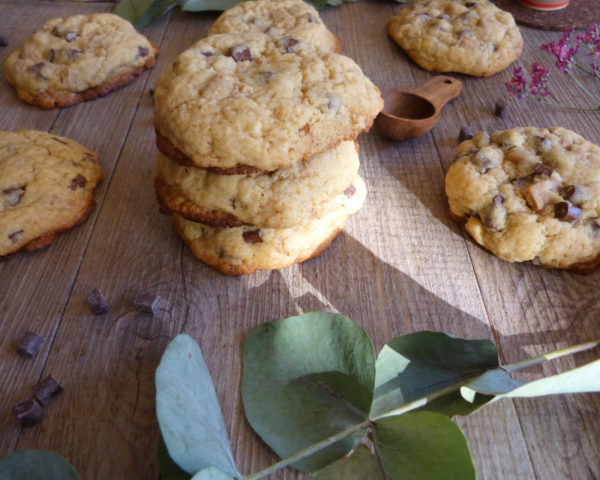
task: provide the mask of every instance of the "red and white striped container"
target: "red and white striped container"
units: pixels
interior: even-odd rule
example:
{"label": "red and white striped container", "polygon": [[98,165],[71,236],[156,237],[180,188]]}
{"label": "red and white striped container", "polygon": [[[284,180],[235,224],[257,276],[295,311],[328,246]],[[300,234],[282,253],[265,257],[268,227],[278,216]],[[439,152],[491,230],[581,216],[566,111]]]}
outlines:
{"label": "red and white striped container", "polygon": [[530,8],[542,11],[549,11],[561,9],[566,7],[570,2],[570,0],[517,0],[517,2],[521,4]]}

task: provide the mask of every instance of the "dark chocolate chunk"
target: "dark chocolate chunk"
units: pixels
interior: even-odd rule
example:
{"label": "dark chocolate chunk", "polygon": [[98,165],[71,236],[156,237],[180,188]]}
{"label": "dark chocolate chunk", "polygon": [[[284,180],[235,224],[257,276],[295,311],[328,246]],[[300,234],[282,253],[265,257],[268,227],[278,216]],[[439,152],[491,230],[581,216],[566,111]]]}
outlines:
{"label": "dark chocolate chunk", "polygon": [[58,54],[58,51],[54,48],[50,48],[49,52],[48,57],[49,62],[53,63],[56,58]]}
{"label": "dark chocolate chunk", "polygon": [[32,398],[28,398],[11,406],[11,411],[13,415],[19,422],[23,426],[33,426],[41,422],[43,418],[43,407]]}
{"label": "dark chocolate chunk", "polygon": [[581,209],[573,205],[568,202],[560,202],[555,205],[555,218],[556,218],[562,221],[569,222],[574,221],[580,218],[582,212]]}
{"label": "dark chocolate chunk", "polygon": [[508,114],[509,108],[507,102],[503,100],[498,100],[496,103],[494,113],[497,116],[501,118],[505,118]]}
{"label": "dark chocolate chunk", "polygon": [[70,190],[75,190],[79,188],[83,188],[87,185],[87,181],[85,177],[81,174],[77,174],[72,180],[70,186]]}
{"label": "dark chocolate chunk", "polygon": [[27,331],[18,346],[16,347],[16,351],[19,355],[30,358],[34,358],[39,352],[41,348],[44,341],[43,337],[32,331]]}
{"label": "dark chocolate chunk", "polygon": [[8,46],[9,43],[7,37],[3,35],[0,35],[0,47],[4,47]]}
{"label": "dark chocolate chunk", "polygon": [[151,293],[145,292],[139,292],[134,301],[134,307],[139,311],[145,313],[149,313],[154,316],[158,314],[161,304],[161,300],[160,296]]}
{"label": "dark chocolate chunk", "polygon": [[47,407],[53,397],[63,391],[63,387],[56,380],[52,375],[48,375],[45,379],[38,383],[33,389],[34,398],[44,407]]}
{"label": "dark chocolate chunk", "polygon": [[61,37],[60,31],[57,25],[53,29],[52,34],[57,37]]}
{"label": "dark chocolate chunk", "polygon": [[77,32],[70,30],[64,34],[64,39],[69,43],[73,41],[79,36]]}
{"label": "dark chocolate chunk", "polygon": [[25,186],[18,186],[20,187],[9,188],[2,191],[5,198],[5,202],[7,206],[14,206],[18,204],[23,196],[25,192]]}
{"label": "dark chocolate chunk", "polygon": [[77,58],[82,52],[81,50],[77,49],[67,49],[66,48],[65,53],[70,60],[73,60]]}
{"label": "dark chocolate chunk", "polygon": [[540,162],[535,165],[533,172],[535,174],[550,177],[554,171],[554,170],[555,169],[550,166]]}
{"label": "dark chocolate chunk", "polygon": [[567,185],[559,189],[559,193],[565,200],[569,200],[572,204],[578,205],[585,202],[590,199],[591,195],[589,189],[583,186],[573,185]]}
{"label": "dark chocolate chunk", "polygon": [[308,22],[309,23],[316,23],[316,24],[320,23],[318,19],[313,15],[311,13],[307,13],[306,15],[306,19]]}
{"label": "dark chocolate chunk", "polygon": [[498,206],[504,203],[504,197],[500,194],[498,194],[494,196],[492,202],[495,206]]}
{"label": "dark chocolate chunk", "polygon": [[142,57],[144,57],[148,55],[149,54],[149,50],[148,48],[143,46],[139,46],[138,49],[138,55]]}
{"label": "dark chocolate chunk", "polygon": [[89,304],[94,315],[101,315],[107,313],[109,310],[109,306],[107,302],[98,289],[94,287],[94,289],[90,291],[86,297],[87,304]]}
{"label": "dark chocolate chunk", "polygon": [[41,62],[30,66],[29,69],[31,72],[36,73],[40,73],[44,66],[45,66],[45,62]]}
{"label": "dark chocolate chunk", "polygon": [[201,51],[202,55],[206,57],[210,57],[210,56],[214,55],[214,53],[210,51]]}
{"label": "dark chocolate chunk", "polygon": [[353,185],[348,186],[343,192],[346,197],[350,198],[354,195],[356,191],[356,187]]}
{"label": "dark chocolate chunk", "polygon": [[459,136],[458,138],[460,142],[471,139],[475,136],[472,130],[469,126],[463,126],[460,131]]}
{"label": "dark chocolate chunk", "polygon": [[252,61],[253,59],[251,52],[248,46],[244,45],[238,45],[231,48],[229,53],[232,58],[237,62],[244,61]]}
{"label": "dark chocolate chunk", "polygon": [[298,47],[301,42],[297,39],[292,37],[287,36],[289,37],[283,37],[279,40],[281,44],[285,50],[286,53],[291,53],[295,51]]}
{"label": "dark chocolate chunk", "polygon": [[465,5],[467,8],[472,8],[478,5],[477,2],[469,2],[465,3]]}
{"label": "dark chocolate chunk", "polygon": [[261,243],[263,242],[261,229],[257,229],[255,230],[247,231],[242,234],[243,238],[243,240],[247,243],[253,244],[257,243]]}
{"label": "dark chocolate chunk", "polygon": [[8,237],[13,243],[17,243],[20,238],[24,232],[23,230],[18,230],[8,235]]}

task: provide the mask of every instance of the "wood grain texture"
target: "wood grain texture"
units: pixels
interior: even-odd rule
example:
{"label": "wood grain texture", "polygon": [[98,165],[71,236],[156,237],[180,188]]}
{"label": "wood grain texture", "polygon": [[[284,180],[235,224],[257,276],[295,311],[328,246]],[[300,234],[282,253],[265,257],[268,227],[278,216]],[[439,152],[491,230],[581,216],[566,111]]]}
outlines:
{"label": "wood grain texture", "polygon": [[[433,131],[411,142],[395,143],[380,137],[375,129],[360,136],[361,173],[370,191],[363,209],[349,219],[346,229],[319,258],[279,271],[261,271],[247,277],[227,277],[198,262],[177,236],[169,218],[159,213],[153,190],[156,157],[150,89],[174,57],[204,35],[217,14],[173,12],[142,32],[161,47],[156,67],[130,85],[103,98],[63,110],[44,111],[21,103],[4,78],[0,79],[0,129],[36,128],[70,136],[99,153],[106,178],[97,191],[97,208],[85,224],[57,238],[50,247],[32,254],[18,254],[0,264],[0,407],[0,458],[20,448],[49,448],[70,459],[85,480],[113,478],[158,479],[158,431],[154,408],[154,371],[169,340],[184,331],[198,340],[214,380],[238,467],[245,474],[261,469],[278,460],[246,424],[239,391],[242,347],[246,330],[263,322],[327,307],[348,315],[365,328],[379,350],[392,337],[427,328],[470,338],[490,338],[498,343],[503,362],[511,362],[560,347],[600,337],[600,272],[585,276],[504,262],[477,247],[449,216],[443,185],[462,124],[489,131],[525,125],[563,125],[600,144],[600,126],[595,116],[566,112],[509,99],[510,115],[502,120],[493,114],[495,102],[502,97],[511,69],[484,80],[455,74],[464,84],[462,95],[448,104]],[[597,395],[570,396],[499,402],[457,421],[468,437],[480,479],[591,479],[600,477],[600,400]],[[428,80],[432,74],[415,65],[385,33],[385,24],[402,6],[392,3],[365,1],[322,10],[322,18],[344,43],[343,53],[353,58],[380,88],[408,87]],[[0,33],[9,36],[10,46],[0,50],[0,60],[50,17],[110,10],[110,3],[65,3],[0,1]],[[65,390],[49,408],[42,425],[22,430],[8,413],[11,404],[27,396],[32,385],[50,372],[64,384]],[[22,360],[13,350],[24,330],[35,330],[47,339],[36,360]],[[537,46],[555,38],[550,32],[522,28],[526,43],[521,65],[545,58]],[[135,311],[132,301],[140,290],[156,293],[164,300],[159,315],[153,318]],[[92,316],[84,296],[98,287],[111,305],[108,315]],[[527,375],[550,374],[598,357],[597,351],[545,366]],[[571,83],[555,74],[557,88],[567,101],[582,101]],[[293,479],[302,477],[290,469],[271,478]]]}

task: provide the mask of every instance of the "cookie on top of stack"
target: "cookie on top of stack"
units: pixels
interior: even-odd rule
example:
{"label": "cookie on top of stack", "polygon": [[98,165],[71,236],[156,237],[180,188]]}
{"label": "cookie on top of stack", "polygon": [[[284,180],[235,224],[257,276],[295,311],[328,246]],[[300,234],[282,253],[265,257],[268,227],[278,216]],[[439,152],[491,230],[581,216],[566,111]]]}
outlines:
{"label": "cookie on top of stack", "polygon": [[[208,36],[178,56],[157,82],[155,90],[155,126],[159,151],[157,177],[155,183],[159,204],[173,217],[177,231],[199,259],[225,273],[233,275],[247,274],[259,269],[280,268],[309,259],[322,252],[342,229],[348,216],[360,208],[366,195],[366,187],[358,174],[359,162],[356,138],[360,132],[368,130],[383,104],[379,91],[352,60],[308,41],[287,35],[280,37],[278,28],[267,28],[267,33],[249,31],[241,34],[218,33]],[[292,1],[271,2],[274,8]]]}

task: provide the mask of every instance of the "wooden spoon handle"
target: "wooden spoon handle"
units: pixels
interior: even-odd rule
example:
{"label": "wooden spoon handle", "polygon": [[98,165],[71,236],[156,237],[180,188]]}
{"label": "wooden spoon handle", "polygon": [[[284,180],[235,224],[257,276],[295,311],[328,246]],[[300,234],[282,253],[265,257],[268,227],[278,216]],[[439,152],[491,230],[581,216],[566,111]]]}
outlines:
{"label": "wooden spoon handle", "polygon": [[405,90],[421,96],[431,102],[437,110],[441,109],[447,102],[457,97],[461,92],[462,88],[462,84],[460,81],[448,76],[435,76],[424,84]]}

